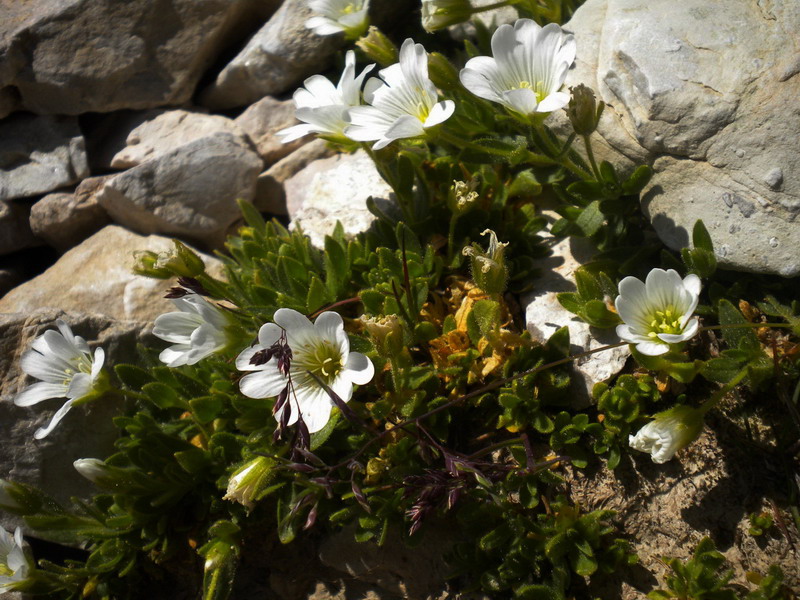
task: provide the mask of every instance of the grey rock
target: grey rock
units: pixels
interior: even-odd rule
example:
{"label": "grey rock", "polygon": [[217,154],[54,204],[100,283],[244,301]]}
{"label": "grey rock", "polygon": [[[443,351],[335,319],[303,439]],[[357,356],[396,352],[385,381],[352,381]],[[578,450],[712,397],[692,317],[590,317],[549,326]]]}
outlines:
{"label": "grey rock", "polygon": [[22,202],[7,202],[0,199],[0,255],[10,254],[23,249],[40,245],[42,241],[35,236],[29,224],[29,216],[31,212],[31,204]]}
{"label": "grey rock", "polygon": [[296,124],[295,113],[295,105],[293,100],[278,100],[269,96],[260,100],[246,109],[234,122],[244,131],[253,144],[266,165],[272,165],[312,140],[312,135],[284,144],[275,134],[281,130]]}
{"label": "grey rock", "polygon": [[236,199],[251,201],[255,194],[256,179],[262,168],[262,162],[255,152],[230,133],[220,133],[197,140],[148,160],[108,181],[98,193],[97,198],[114,222],[124,225],[140,233],[161,233],[182,236],[210,247],[221,247],[227,229],[239,215]]}
{"label": "grey rock", "polygon": [[[122,321],[131,320],[148,323],[160,314],[173,310],[172,304],[162,296],[170,283],[133,275],[134,252],[145,250],[165,253],[173,248],[171,240],[160,236],[141,236],[110,224],[79,245],[66,252],[59,260],[42,274],[17,287],[0,299],[0,313],[26,313],[45,308],[94,313]],[[219,273],[219,260],[204,254],[204,260],[212,273]]]}
{"label": "grey rock", "polygon": [[[0,474],[2,478],[35,485],[54,497],[59,502],[67,504],[71,496],[87,498],[94,492],[93,486],[75,471],[72,464],[78,458],[104,458],[111,454],[118,433],[111,420],[123,407],[119,398],[108,396],[70,411],[54,431],[43,440],[34,440],[33,433],[40,426],[47,424],[55,411],[63,404],[62,400],[48,400],[31,407],[18,407],[13,404],[13,397],[36,380],[30,379],[19,368],[20,358],[35,338],[53,327],[57,318],[63,319],[92,346],[101,345],[106,352],[107,365],[131,359],[137,342],[143,341],[142,322],[118,321],[104,316],[47,309],[38,311],[13,314],[0,314],[0,432],[4,441],[0,448]],[[8,529],[21,526],[29,533],[29,529],[16,517],[0,511],[0,524]]]}
{"label": "grey rock", "polygon": [[[562,327],[568,327],[570,334],[570,353],[577,354],[620,342],[613,329],[600,329],[592,327],[562,307],[557,298],[559,292],[572,292],[576,290],[574,272],[593,257],[594,252],[587,241],[577,238],[571,239],[567,238],[555,244],[549,257],[535,261],[541,275],[536,280],[535,287],[536,291],[526,295],[521,303],[525,310],[527,328],[533,338],[543,342]],[[628,346],[621,346],[573,361],[573,405],[583,408],[591,404],[591,391],[596,383],[608,380],[622,370],[630,353]]]}
{"label": "grey rock", "polygon": [[284,184],[291,178],[314,161],[332,156],[334,152],[324,140],[316,139],[299,148],[270,167],[257,178],[256,193],[253,203],[260,211],[283,215],[288,214],[286,195]]}
{"label": "grey rock", "polygon": [[[305,28],[305,23],[312,13],[306,0],[285,0],[268,22],[252,37],[245,47],[219,74],[214,82],[201,94],[201,104],[212,109],[224,109],[249,105],[268,95],[276,96],[294,89],[309,75],[323,71],[329,66],[333,53],[345,44],[343,35],[320,36]],[[373,0],[370,5],[370,15],[378,26],[393,25],[406,17],[415,4],[409,0]]]}
{"label": "grey rock", "polygon": [[391,188],[380,176],[372,160],[362,149],[351,155],[339,155],[313,162],[285,183],[288,212],[292,220],[291,227],[300,227],[316,247],[323,247],[325,235],[331,233],[338,220],[343,226],[346,234],[353,235],[367,230],[375,219],[367,208],[367,198],[372,197],[386,210],[393,210],[393,193]]}
{"label": "grey rock", "polygon": [[103,0],[1,0],[0,8],[0,93],[19,95],[19,108],[42,114],[79,114],[90,111],[104,112],[126,108],[147,108],[184,103],[189,100],[200,77],[216,59],[220,50],[239,39],[255,20],[265,19],[278,4],[278,0],[165,0],[161,2],[119,2]]}
{"label": "grey rock", "polygon": [[0,200],[29,197],[49,192],[76,182],[89,175],[88,163],[83,139],[76,119],[67,117],[37,116],[17,113],[0,123]]}
{"label": "grey rock", "polygon": [[104,176],[84,179],[73,193],[56,193],[47,195],[33,205],[30,215],[30,226],[35,235],[57,250],[63,252],[77,245],[98,231],[111,221],[106,212],[96,199],[96,193],[111,176]]}
{"label": "grey rock", "polygon": [[246,146],[245,135],[234,121],[225,117],[181,110],[153,110],[138,116],[137,121],[126,137],[125,147],[116,152],[109,163],[113,169],[126,169],[137,166],[146,160],[157,158],[175,149],[195,141],[221,133],[228,133]]}
{"label": "grey rock", "polygon": [[703,220],[711,235],[720,264],[731,269],[794,276],[800,274],[800,157],[797,151],[797,133],[800,129],[800,112],[794,108],[800,91],[800,64],[789,48],[796,48],[796,32],[800,26],[800,6],[796,3],[717,3],[710,0],[688,0],[678,7],[666,0],[588,0],[565,27],[576,34],[579,55],[565,85],[586,83],[609,105],[600,126],[600,156],[627,166],[643,162],[653,164],[655,175],[643,195],[643,207],[662,240],[674,250],[689,245],[690,232],[697,218]]}

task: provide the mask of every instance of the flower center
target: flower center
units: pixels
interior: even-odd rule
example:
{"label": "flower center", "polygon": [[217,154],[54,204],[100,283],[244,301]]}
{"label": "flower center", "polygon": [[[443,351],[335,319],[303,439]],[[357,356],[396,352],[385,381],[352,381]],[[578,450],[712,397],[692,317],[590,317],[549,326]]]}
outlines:
{"label": "flower center", "polygon": [[14,573],[8,566],[8,565],[3,562],[0,562],[0,576],[7,577],[11,577]]}
{"label": "flower center", "polygon": [[664,333],[667,334],[680,334],[682,330],[680,323],[681,317],[681,313],[671,305],[663,310],[656,311],[650,315],[649,325],[650,331],[647,335],[652,338],[656,338],[658,334]]}
{"label": "flower center", "polygon": [[73,359],[71,363],[73,367],[69,367],[63,370],[65,375],[64,384],[68,386],[76,374],[80,372],[90,374],[92,370],[92,362],[88,355],[83,354],[80,358]]}
{"label": "flower center", "polygon": [[302,367],[318,376],[328,385],[332,382],[341,371],[343,367],[342,362],[342,358],[340,350],[331,343],[327,341],[322,341],[309,349],[308,353],[304,358]]}
{"label": "flower center", "polygon": [[537,103],[541,102],[545,95],[543,88],[543,82],[539,81],[534,84],[526,80],[521,80],[515,89],[529,89],[533,91],[536,97]]}

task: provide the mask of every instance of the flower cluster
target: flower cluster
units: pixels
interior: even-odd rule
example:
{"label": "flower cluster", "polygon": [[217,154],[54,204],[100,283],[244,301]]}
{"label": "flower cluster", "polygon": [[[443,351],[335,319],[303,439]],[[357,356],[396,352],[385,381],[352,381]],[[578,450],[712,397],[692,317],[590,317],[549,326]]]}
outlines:
{"label": "flower cluster", "polygon": [[[296,117],[304,123],[279,132],[287,142],[312,132],[337,141],[374,142],[373,149],[380,150],[396,140],[423,137],[429,129],[445,122],[455,113],[455,102],[448,99],[440,101],[436,87],[428,75],[428,55],[423,46],[407,38],[400,48],[398,62],[381,70],[378,77],[369,78],[364,88],[362,105],[360,90],[363,78],[371,66],[355,77],[354,55],[347,53],[346,65],[338,86],[320,76],[310,77],[295,94]],[[501,104],[518,116],[544,115],[567,105],[570,95],[561,91],[568,69],[574,60],[576,48],[573,36],[563,33],[559,25],[551,24],[543,28],[530,19],[519,19],[514,26],[502,25],[491,38],[494,57],[474,57],[461,72],[460,79],[465,88],[477,96]],[[472,11],[468,2],[444,3],[438,1],[423,3],[423,17],[432,29],[439,28],[444,21],[459,20]]]}

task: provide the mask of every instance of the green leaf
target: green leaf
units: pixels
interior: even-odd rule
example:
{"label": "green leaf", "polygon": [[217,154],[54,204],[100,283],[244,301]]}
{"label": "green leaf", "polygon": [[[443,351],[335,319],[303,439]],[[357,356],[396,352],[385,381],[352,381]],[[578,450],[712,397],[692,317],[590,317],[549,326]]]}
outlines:
{"label": "green leaf", "polygon": [[242,213],[244,219],[247,224],[260,232],[264,232],[266,228],[266,223],[261,214],[251,202],[248,202],[238,198],[237,203]]}
{"label": "green leaf", "polygon": [[193,449],[176,452],[174,456],[176,460],[183,470],[190,474],[197,474],[204,470],[210,463],[210,458],[207,452],[197,448],[191,448]]}
{"label": "green leaf", "polygon": [[721,299],[718,304],[718,312],[720,324],[723,326],[722,331],[723,337],[728,344],[730,348],[736,348],[744,350],[751,350],[760,354],[760,345],[756,334],[753,327],[724,327],[727,325],[745,325],[750,324],[732,303],[725,299]]}
{"label": "green leaf", "polygon": [[651,179],[653,171],[649,166],[643,165],[638,167],[622,185],[622,190],[624,194],[629,195],[639,194]]}
{"label": "green leaf", "polygon": [[572,292],[561,292],[557,294],[557,299],[564,309],[575,314],[581,314],[583,311],[584,302],[579,294]]}
{"label": "green leaf", "polygon": [[210,422],[217,418],[222,411],[224,407],[222,399],[218,396],[205,396],[190,400],[189,404],[194,415],[201,424],[205,424]]}
{"label": "green leaf", "polygon": [[146,371],[138,366],[127,364],[119,364],[114,367],[116,375],[123,384],[134,390],[139,390],[148,383],[153,381],[153,377]]}
{"label": "green leaf", "polygon": [[605,224],[605,216],[600,210],[600,202],[596,200],[585,207],[575,222],[577,226],[581,229],[585,236],[590,237],[596,233]]}
{"label": "green leaf", "polygon": [[561,600],[563,596],[548,586],[539,584],[526,584],[517,588],[514,593],[514,598],[518,600]]}
{"label": "green leaf", "polygon": [[712,240],[702,220],[697,220],[694,225],[692,234],[693,244],[694,248],[700,248],[712,253],[714,249]]}
{"label": "green leaf", "polygon": [[161,382],[152,382],[143,386],[142,390],[147,398],[150,401],[159,408],[163,409],[176,408],[185,408],[186,404],[179,396],[175,389]]}
{"label": "green leaf", "polygon": [[590,325],[601,328],[608,328],[613,327],[621,322],[619,316],[609,310],[604,301],[593,299],[585,303],[584,310],[585,321]]}
{"label": "green leaf", "polygon": [[546,346],[564,357],[569,356],[570,350],[570,343],[569,328],[565,326],[560,328],[550,336],[546,342]]}
{"label": "green leaf", "polygon": [[310,446],[309,448],[312,452],[326,442],[335,429],[340,419],[341,413],[337,410],[332,411],[331,416],[325,426],[320,430],[310,435]]}
{"label": "green leaf", "polygon": [[333,302],[332,296],[330,295],[328,290],[322,282],[316,275],[312,275],[306,299],[306,307],[308,314],[313,313],[323,306]]}

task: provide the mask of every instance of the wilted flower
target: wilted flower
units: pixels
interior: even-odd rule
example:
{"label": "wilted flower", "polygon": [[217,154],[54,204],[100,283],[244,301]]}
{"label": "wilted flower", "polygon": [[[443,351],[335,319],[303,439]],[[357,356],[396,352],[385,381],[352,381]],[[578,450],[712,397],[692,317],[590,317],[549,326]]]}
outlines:
{"label": "wilted flower", "polygon": [[422,26],[428,32],[433,32],[468,20],[472,16],[473,8],[468,0],[422,0],[421,12],[422,16]]}
{"label": "wilted flower", "polygon": [[31,349],[24,353],[21,359],[21,368],[27,374],[40,380],[22,391],[13,401],[18,406],[30,406],[51,398],[66,398],[67,402],[54,414],[48,426],[35,430],[34,439],[41,439],[48,435],[78,400],[88,400],[91,396],[101,393],[105,388],[105,379],[100,377],[105,357],[103,348],[96,348],[93,358],[89,346],[82,337],[73,335],[71,328],[61,319],[55,321],[59,331],[49,330],[33,341]]}
{"label": "wilted flower", "polygon": [[276,134],[282,137],[282,142],[287,143],[311,133],[318,133],[324,137],[348,141],[343,131],[349,124],[348,109],[361,104],[361,89],[364,78],[374,65],[369,65],[356,77],[356,65],[355,53],[351,50],[346,53],[344,70],[337,86],[333,85],[331,81],[320,75],[314,75],[305,80],[304,88],[300,88],[292,95],[296,106],[295,117],[305,123],[281,130]]}
{"label": "wilted flower", "polygon": [[702,430],[704,411],[683,405],[679,405],[669,410],[657,414],[653,420],[639,430],[635,436],[629,436],[629,446],[640,451],[650,453],[653,463],[663,464],[672,458],[677,451],[687,446],[695,440]]}
{"label": "wilted flower", "polygon": [[583,84],[579,85],[571,89],[571,96],[568,104],[567,115],[572,125],[574,131],[579,135],[589,135],[597,129],[599,121],[605,107],[605,103],[601,101],[598,103],[592,90]]}
{"label": "wilted flower", "polygon": [[567,105],[570,95],[560,91],[569,68],[575,59],[576,49],[574,38],[571,34],[565,34],[557,24],[551,23],[542,28],[532,20],[520,19],[512,26],[508,24],[501,25],[494,33],[491,41],[493,57],[480,56],[469,59],[461,73],[461,82],[471,92],[480,97],[503,105],[513,112],[526,116],[551,112]]}
{"label": "wilted flower", "polygon": [[352,124],[345,130],[346,136],[357,141],[377,141],[373,146],[375,150],[388,146],[393,140],[420,136],[425,133],[425,129],[442,123],[454,113],[455,105],[452,100],[437,102],[438,96],[435,85],[428,78],[427,54],[422,44],[415,44],[409,37],[402,45],[399,56],[399,62],[380,71],[380,78],[370,78],[365,87],[364,98],[371,106],[360,106],[350,109],[349,113]]}
{"label": "wilted flower", "polygon": [[309,8],[320,15],[309,18],[305,24],[306,28],[313,30],[317,35],[331,35],[344,32],[347,39],[353,40],[359,37],[367,28],[369,24],[368,9],[370,0],[310,0],[308,4]]}
{"label": "wilted flower", "polygon": [[636,349],[644,355],[657,356],[668,352],[671,344],[676,344],[688,340],[698,332],[699,320],[692,315],[698,303],[701,281],[697,275],[691,274],[681,280],[680,275],[674,270],[652,269],[648,275],[644,283],[635,277],[625,277],[619,284],[620,295],[615,300],[616,310],[624,323],[617,326],[616,333],[622,340],[636,345]]}
{"label": "wilted flower", "polygon": [[200,296],[192,293],[183,297],[171,299],[180,311],[163,314],[155,319],[153,333],[156,337],[174,344],[160,352],[159,359],[170,367],[195,364],[201,360],[223,349],[229,342],[225,328],[230,324],[222,311]]}
{"label": "wilted flower", "polygon": [[14,589],[16,584],[26,579],[30,570],[34,567],[24,550],[21,528],[17,528],[13,536],[0,526],[0,593]]}
{"label": "wilted flower", "polygon": [[375,26],[370,26],[366,35],[359,39],[355,44],[369,59],[374,61],[380,66],[385,67],[393,64],[397,62],[399,58],[399,51],[392,41],[387,37]]}
{"label": "wilted flower", "polygon": [[[333,402],[324,388],[320,386],[314,374],[345,402],[351,398],[354,384],[362,385],[368,383],[374,375],[374,366],[366,356],[357,352],[350,352],[349,340],[341,317],[338,313],[326,311],[319,315],[313,325],[307,317],[292,309],[282,308],[275,312],[274,323],[266,323],[259,330],[258,343],[244,350],[236,359],[237,369],[244,371],[255,371],[241,378],[240,389],[244,395],[253,398],[282,397],[283,403],[275,408],[278,421],[291,425],[298,421],[300,413],[310,433],[318,431],[328,422]],[[287,419],[284,411],[289,411]]]}
{"label": "wilted flower", "polygon": [[475,206],[479,196],[475,190],[479,182],[477,178],[472,178],[467,182],[456,180],[449,189],[447,200],[448,206],[452,212],[458,215],[466,214]]}
{"label": "wilted flower", "polygon": [[226,494],[222,499],[238,502],[248,508],[252,508],[260,492],[264,489],[274,473],[273,466],[273,461],[265,457],[256,457],[235,472],[229,481]]}
{"label": "wilted flower", "polygon": [[200,256],[184,244],[173,239],[174,249],[170,251],[155,252],[151,251],[139,251],[134,253],[136,261],[133,267],[134,273],[145,276],[161,279],[169,278],[174,276],[192,278],[197,276],[205,271],[205,264]]}
{"label": "wilted flower", "polygon": [[471,269],[473,279],[480,289],[489,294],[499,294],[505,290],[508,273],[504,258],[504,252],[509,243],[499,242],[494,231],[487,229],[480,235],[489,235],[489,246],[485,251],[477,244],[463,248],[462,254],[470,257]]}

